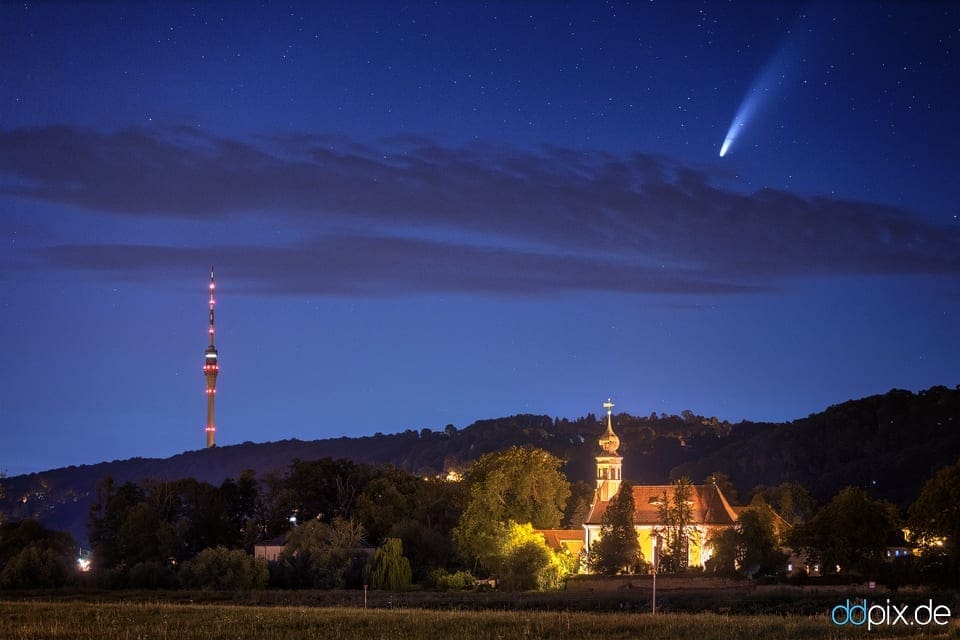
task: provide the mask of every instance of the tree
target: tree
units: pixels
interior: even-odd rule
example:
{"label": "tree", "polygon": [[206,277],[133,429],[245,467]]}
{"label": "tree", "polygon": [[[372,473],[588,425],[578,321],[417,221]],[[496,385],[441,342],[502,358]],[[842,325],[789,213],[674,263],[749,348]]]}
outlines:
{"label": "tree", "polygon": [[635,504],[631,484],[623,481],[618,492],[609,503],[601,518],[601,538],[591,545],[589,562],[592,571],[608,575],[623,573],[632,573],[642,557],[634,523]]}
{"label": "tree", "polygon": [[453,559],[455,552],[448,531],[446,534],[420,520],[405,519],[394,524],[390,531],[391,537],[399,538],[403,542],[404,555],[410,560],[414,581],[421,581],[427,578],[433,570],[448,566]]}
{"label": "tree", "polygon": [[[376,541],[388,536],[403,540],[404,555],[410,560],[414,581],[424,581],[434,569],[448,566],[455,554],[451,533],[462,513],[465,494],[463,483],[432,478],[427,480],[403,473],[405,479],[397,488],[403,495],[403,509],[397,508],[395,503],[388,503],[382,512],[376,507],[376,494],[367,493],[372,481],[357,500],[356,516],[365,524],[380,522],[379,530],[388,527],[384,536],[370,538]],[[388,519],[383,512],[392,513]]]}
{"label": "tree", "polygon": [[705,566],[708,571],[722,575],[744,575],[748,577],[781,573],[785,567],[787,556],[779,550],[784,538],[785,524],[772,509],[759,495],[756,495],[750,505],[741,512],[734,527],[712,532],[709,541],[714,553]]}
{"label": "tree", "polygon": [[382,546],[376,550],[370,572],[370,585],[375,589],[384,589],[392,591],[401,591],[409,588],[412,578],[412,574],[410,562],[403,554],[403,545],[401,540],[397,538],[387,538]]}
{"label": "tree", "polygon": [[872,499],[864,490],[854,487],[847,487],[841,491],[809,521],[793,529],[790,536],[791,546],[801,550],[810,561],[820,564],[825,572],[839,571],[871,577],[876,575],[885,556],[887,544],[898,534],[900,519],[897,507],[888,501]]}
{"label": "tree", "polygon": [[689,544],[699,533],[691,526],[693,522],[692,500],[693,486],[689,478],[684,476],[674,482],[672,494],[663,491],[658,504],[658,518],[662,527],[663,542],[662,555],[658,562],[658,571],[667,572],[676,572],[685,571],[689,564]]}
{"label": "tree", "polygon": [[141,562],[158,561],[162,558],[158,534],[161,529],[161,522],[155,509],[146,501],[141,501],[132,506],[127,512],[116,534],[117,548],[124,565],[128,567]]}
{"label": "tree", "polygon": [[373,468],[367,465],[361,465],[348,460],[327,458],[307,462],[297,459],[290,464],[290,472],[284,483],[293,502],[292,507],[303,522],[317,517],[329,523],[336,517],[350,517],[356,496],[369,479],[373,472]]}
{"label": "tree", "polygon": [[954,586],[960,584],[960,463],[942,469],[926,482],[919,496],[909,509],[908,518],[908,527],[914,540],[935,551],[942,549],[947,561],[947,582]]}
{"label": "tree", "polygon": [[748,508],[741,513],[737,521],[736,530],[739,535],[741,552],[740,557],[741,572],[748,576],[778,574],[784,570],[787,557],[779,549],[781,533],[777,523],[777,516],[771,507],[761,500],[754,500]]}
{"label": "tree", "polygon": [[424,483],[420,479],[392,469],[380,476],[369,481],[356,499],[354,514],[363,524],[369,535],[370,542],[374,544],[389,537],[391,529],[394,524],[410,516],[413,509],[413,500],[417,491],[416,483]]}
{"label": "tree", "polygon": [[490,570],[498,553],[506,522],[530,523],[534,528],[543,529],[556,528],[561,521],[563,510],[570,493],[569,482],[559,469],[563,462],[544,450],[525,447],[512,447],[505,450],[486,454],[473,463],[465,479],[470,495],[467,505],[453,534],[454,540],[463,557]]}
{"label": "tree", "polygon": [[733,576],[738,574],[738,570],[742,565],[743,552],[741,535],[736,527],[715,530],[709,535],[708,542],[713,550],[713,554],[706,564],[706,571],[724,576]]}
{"label": "tree", "polygon": [[91,507],[88,528],[88,536],[93,552],[93,561],[96,569],[107,569],[128,566],[129,541],[121,538],[120,531],[127,516],[134,507],[145,500],[145,493],[136,483],[128,482],[118,487],[109,475],[98,484],[96,498]]}
{"label": "tree", "polygon": [[774,487],[758,486],[753,491],[754,500],[758,496],[775,509],[776,513],[791,525],[797,525],[810,519],[815,511],[816,503],[812,495],[805,487],[798,483],[783,483]]}
{"label": "tree", "polygon": [[[283,551],[279,558],[282,587],[342,588],[353,582],[359,582],[363,567],[366,562],[366,555],[361,549],[364,530],[357,520],[337,518],[330,524],[315,518],[298,526],[290,532]],[[354,571],[359,575],[352,581]]]}
{"label": "tree", "polygon": [[170,510],[165,516],[165,520],[173,525],[179,535],[179,546],[172,555],[179,560],[192,557],[204,549],[222,546],[229,548],[239,546],[242,541],[240,526],[236,522],[230,508],[229,498],[232,488],[228,482],[226,492],[208,483],[186,478],[153,488],[148,487],[148,492],[152,494],[159,490],[168,491]]}
{"label": "tree", "polygon": [[565,504],[570,494],[570,485],[563,473],[559,470],[563,463],[559,458],[542,449],[515,446],[504,450],[487,454],[475,461],[467,474],[466,481],[471,490],[478,488],[489,497],[495,498],[499,504],[495,512],[487,512],[501,523],[510,520],[523,523],[529,522],[536,528],[556,528],[561,521]]}
{"label": "tree", "polygon": [[596,489],[593,484],[583,481],[578,481],[571,484],[571,495],[567,503],[564,518],[564,524],[567,529],[580,528],[586,520],[589,515],[591,505]]}
{"label": "tree", "polygon": [[97,499],[91,507],[89,523],[89,536],[97,569],[119,569],[122,573],[139,563],[173,564],[190,559],[203,549],[219,546],[236,547],[244,543],[245,516],[238,510],[250,508],[243,504],[250,499],[250,486],[242,487],[229,480],[221,488],[189,478],[169,482],[145,481],[140,485],[128,482],[118,487],[110,478],[105,478],[98,487]]}
{"label": "tree", "polygon": [[236,535],[230,546],[241,546],[248,551],[252,551],[253,544],[261,539],[266,529],[266,515],[260,493],[255,471],[247,469],[242,471],[238,480],[228,479],[221,484],[220,493],[226,504],[226,514],[230,524],[230,529]]}

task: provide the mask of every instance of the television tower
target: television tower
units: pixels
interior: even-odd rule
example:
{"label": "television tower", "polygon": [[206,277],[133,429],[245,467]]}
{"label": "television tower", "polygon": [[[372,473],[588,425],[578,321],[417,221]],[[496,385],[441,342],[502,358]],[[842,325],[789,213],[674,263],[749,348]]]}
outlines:
{"label": "television tower", "polygon": [[214,295],[215,291],[214,270],[211,266],[209,289],[210,296],[209,301],[209,345],[205,351],[204,364],[203,369],[206,381],[207,411],[206,428],[206,448],[215,447],[214,403],[216,390],[216,382],[219,369],[218,362],[218,352],[214,345],[214,310],[215,300]]}

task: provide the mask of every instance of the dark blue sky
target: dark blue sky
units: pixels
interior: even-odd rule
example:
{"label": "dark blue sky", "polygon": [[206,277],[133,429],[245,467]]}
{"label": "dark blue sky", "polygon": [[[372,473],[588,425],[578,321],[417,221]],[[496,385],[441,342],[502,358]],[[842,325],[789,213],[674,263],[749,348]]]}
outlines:
{"label": "dark blue sky", "polygon": [[[634,3],[323,3],[289,4],[65,3],[0,5],[0,428],[0,468],[12,473],[133,456],[164,456],[203,446],[205,406],[201,368],[206,337],[206,280],[211,262],[218,274],[218,444],[390,432],[527,412],[573,417],[596,411],[608,395],[630,413],[693,411],[726,419],[789,420],[868,393],[958,384],[960,297],[960,82],[960,7],[944,3],[655,2]],[[721,145],[745,100],[750,107],[728,154],[718,157]]]}

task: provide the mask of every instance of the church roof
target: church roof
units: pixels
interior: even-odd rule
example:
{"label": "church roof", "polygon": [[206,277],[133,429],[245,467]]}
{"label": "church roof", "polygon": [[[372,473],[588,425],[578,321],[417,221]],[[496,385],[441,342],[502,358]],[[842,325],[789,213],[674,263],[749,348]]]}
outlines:
{"label": "church roof", "polygon": [[[738,514],[728,502],[718,487],[713,484],[691,485],[691,495],[693,520],[691,524],[698,525],[733,525],[738,518]],[[655,526],[661,524],[658,514],[658,504],[664,492],[671,498],[674,490],[674,485],[633,485],[632,490],[635,507],[634,516],[634,525]],[[597,499],[593,505],[585,524],[599,524],[610,502]]]}

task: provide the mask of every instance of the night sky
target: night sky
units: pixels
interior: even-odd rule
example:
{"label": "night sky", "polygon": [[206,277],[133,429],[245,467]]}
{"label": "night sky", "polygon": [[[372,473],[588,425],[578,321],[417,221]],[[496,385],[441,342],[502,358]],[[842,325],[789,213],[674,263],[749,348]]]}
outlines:
{"label": "night sky", "polygon": [[0,9],[0,468],[10,474],[136,456],[161,457],[204,446],[207,283],[211,263],[217,271],[218,444],[388,433],[525,412],[578,418],[613,396],[618,411],[678,413],[684,409],[723,419],[790,420],[869,394],[960,382],[960,4],[904,3],[655,2],[632,3],[197,3],[2,3]]}

